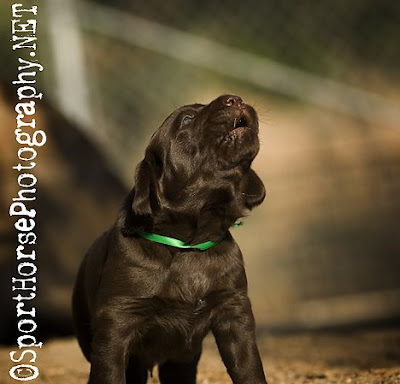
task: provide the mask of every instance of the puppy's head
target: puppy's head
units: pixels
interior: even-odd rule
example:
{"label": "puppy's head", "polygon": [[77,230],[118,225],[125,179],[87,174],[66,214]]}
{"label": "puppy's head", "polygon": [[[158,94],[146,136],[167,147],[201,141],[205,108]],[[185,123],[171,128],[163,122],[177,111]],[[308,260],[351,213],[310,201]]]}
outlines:
{"label": "puppy's head", "polygon": [[135,216],[151,216],[161,212],[179,212],[183,215],[193,216],[210,212],[213,216],[223,215],[229,217],[228,222],[244,215],[246,211],[261,203],[265,196],[265,190],[261,181],[250,167],[252,162],[259,150],[258,129],[258,118],[254,109],[237,96],[223,95],[214,100],[208,105],[196,104],[184,106],[174,111],[153,135],[147,148],[144,160],[139,164],[136,174],[135,186],[132,192],[132,209]]}

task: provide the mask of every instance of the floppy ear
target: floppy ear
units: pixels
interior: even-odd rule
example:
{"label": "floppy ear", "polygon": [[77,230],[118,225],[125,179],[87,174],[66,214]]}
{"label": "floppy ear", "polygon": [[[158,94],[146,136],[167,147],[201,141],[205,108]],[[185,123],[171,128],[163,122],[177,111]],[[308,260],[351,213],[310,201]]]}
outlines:
{"label": "floppy ear", "polygon": [[251,168],[245,175],[242,180],[241,187],[241,192],[244,204],[246,208],[251,209],[258,205],[262,203],[266,195],[265,188],[261,180],[255,172]]}
{"label": "floppy ear", "polygon": [[134,214],[140,216],[147,216],[152,214],[154,209],[157,205],[157,200],[156,179],[155,170],[148,158],[147,157],[138,165],[136,173],[135,184],[133,191],[133,195],[132,208]]}

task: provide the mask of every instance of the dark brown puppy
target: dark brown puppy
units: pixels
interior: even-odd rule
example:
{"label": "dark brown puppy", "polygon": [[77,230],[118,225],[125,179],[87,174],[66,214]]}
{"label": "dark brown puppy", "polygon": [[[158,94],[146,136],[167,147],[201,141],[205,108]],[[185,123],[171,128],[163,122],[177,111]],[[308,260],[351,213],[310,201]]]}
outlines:
{"label": "dark brown puppy", "polygon": [[[182,107],[173,112],[153,135],[142,162],[138,166],[134,188],[126,199],[116,224],[96,241],[89,250],[80,268],[73,297],[74,318],[79,343],[86,358],[91,362],[90,384],[146,383],[148,371],[158,364],[161,383],[194,384],[196,380],[196,368],[201,352],[202,341],[210,329],[214,335],[221,355],[234,384],[257,384],[266,383],[256,343],[254,318],[247,292],[247,283],[241,252],[228,230],[237,220],[263,201],[265,194],[264,186],[250,166],[259,149],[257,113],[238,96],[224,95],[207,105],[195,104]],[[139,237],[143,231],[178,239],[190,245],[211,241],[218,243],[207,250],[184,249],[158,243]]]}

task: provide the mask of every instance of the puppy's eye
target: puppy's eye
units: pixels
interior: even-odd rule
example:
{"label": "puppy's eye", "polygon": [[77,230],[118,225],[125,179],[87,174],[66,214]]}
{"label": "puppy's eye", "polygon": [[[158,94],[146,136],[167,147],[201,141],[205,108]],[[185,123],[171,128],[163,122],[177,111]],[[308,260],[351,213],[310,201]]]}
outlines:
{"label": "puppy's eye", "polygon": [[193,116],[189,115],[186,115],[182,118],[181,123],[181,127],[187,125],[193,120]]}

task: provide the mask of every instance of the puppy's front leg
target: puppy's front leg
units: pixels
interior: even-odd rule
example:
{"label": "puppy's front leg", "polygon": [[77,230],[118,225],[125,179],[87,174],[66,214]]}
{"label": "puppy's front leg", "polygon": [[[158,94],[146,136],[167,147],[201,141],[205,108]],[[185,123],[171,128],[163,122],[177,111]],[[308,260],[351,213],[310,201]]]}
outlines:
{"label": "puppy's front leg", "polygon": [[266,381],[258,349],[256,344],[254,316],[253,316],[249,299],[244,291],[235,295],[226,301],[218,312],[212,327],[212,331],[216,340],[221,357],[234,384],[266,384]]}
{"label": "puppy's front leg", "polygon": [[128,349],[131,339],[127,325],[133,323],[126,320],[124,315],[116,311],[112,311],[108,310],[99,312],[94,320],[93,329],[92,351],[90,357],[91,367],[89,380],[89,384],[125,384],[126,380],[125,375],[127,367],[127,363],[129,358],[128,353]]}

